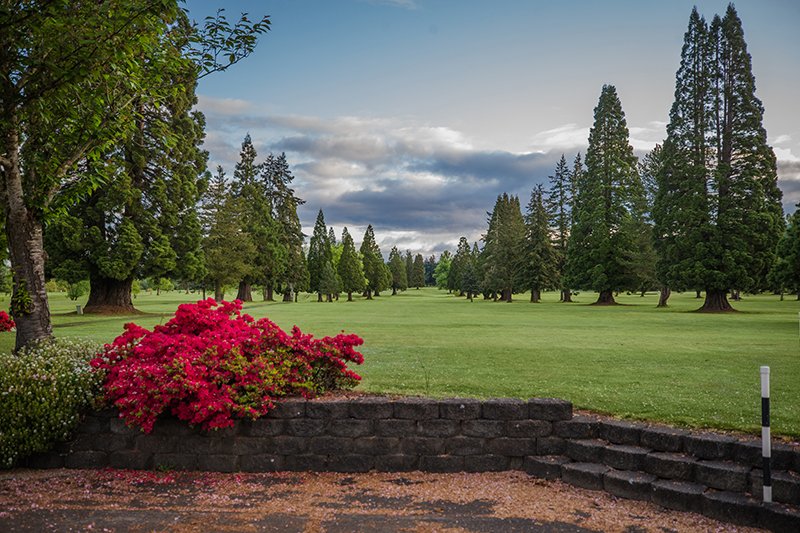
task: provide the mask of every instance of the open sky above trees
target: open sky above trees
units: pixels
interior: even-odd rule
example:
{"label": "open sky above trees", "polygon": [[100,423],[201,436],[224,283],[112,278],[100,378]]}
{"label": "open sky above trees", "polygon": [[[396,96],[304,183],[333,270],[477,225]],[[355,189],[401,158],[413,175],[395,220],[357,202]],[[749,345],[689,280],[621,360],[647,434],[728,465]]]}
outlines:
{"label": "open sky above trees", "polygon": [[[460,234],[477,241],[486,226],[486,214],[498,194],[505,191],[527,199],[533,186],[547,181],[563,151],[570,162],[576,152],[586,150],[593,109],[603,83],[615,84],[627,117],[633,147],[639,156],[664,139],[684,31],[694,3],[707,18],[724,11],[728,1],[590,2],[363,0],[273,2],[240,0],[224,2],[228,16],[270,14],[274,26],[251,57],[221,76],[200,80],[198,108],[206,114],[211,168],[218,163],[232,170],[245,133],[250,132],[260,156],[285,150],[293,171],[298,195],[308,201],[299,211],[305,233],[310,235],[318,209],[324,209],[327,223],[340,230],[345,224],[357,240],[372,223],[382,251],[394,247],[427,253],[455,248]],[[800,198],[800,105],[796,97],[800,81],[800,41],[795,30],[800,20],[800,4],[789,0],[738,0],[735,4],[743,23],[759,96],[765,107],[764,125],[776,154],[785,210],[791,213]],[[219,2],[190,0],[185,5],[195,20],[214,13]]]}

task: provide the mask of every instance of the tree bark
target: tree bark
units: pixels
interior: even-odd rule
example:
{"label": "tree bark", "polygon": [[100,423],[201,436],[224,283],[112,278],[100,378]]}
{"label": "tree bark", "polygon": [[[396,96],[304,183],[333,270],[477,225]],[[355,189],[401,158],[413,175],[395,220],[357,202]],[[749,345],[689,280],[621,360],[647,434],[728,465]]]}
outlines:
{"label": "tree bark", "polygon": [[396,287],[393,287],[392,290],[392,296],[395,296],[397,294],[397,290]]}
{"label": "tree bark", "polygon": [[696,290],[696,297],[694,298],[699,299],[701,298],[701,290]]}
{"label": "tree bark", "polygon": [[326,297],[326,302],[331,303],[333,302],[333,295],[331,294],[327,294]]}
{"label": "tree bark", "polygon": [[352,296],[352,292],[347,292],[347,300],[348,302],[352,302],[353,300]]}
{"label": "tree bark", "polygon": [[317,302],[319,303],[323,302],[323,297],[322,293],[318,292],[317,295],[318,297]]}
{"label": "tree bark", "polygon": [[697,311],[702,312],[734,312],[735,310],[730,304],[727,298],[727,291],[713,290],[707,290],[705,300],[703,306]]}
{"label": "tree bark", "polygon": [[365,296],[367,300],[372,300],[372,294],[370,290],[368,289],[366,290],[365,291],[364,296]]}
{"label": "tree bark", "polygon": [[501,300],[511,304],[512,301],[512,293],[511,289],[503,289],[502,292],[502,296]]}
{"label": "tree bark", "polygon": [[530,302],[533,303],[539,303],[541,298],[541,294],[540,290],[536,289],[532,289],[534,290],[531,290],[531,295]]}
{"label": "tree bark", "polygon": [[668,307],[667,302],[671,294],[671,289],[666,286],[660,288],[659,300],[657,306],[659,308]]}
{"label": "tree bark", "polygon": [[264,301],[268,301],[270,302],[274,301],[274,292],[272,287],[270,286],[265,286],[263,290],[263,297]]}
{"label": "tree bark", "polygon": [[563,303],[571,303],[573,302],[572,297],[572,293],[570,289],[566,288],[565,288],[561,290],[561,296],[560,301]]}
{"label": "tree bark", "polygon": [[219,282],[215,281],[214,286],[214,299],[218,302],[222,301],[224,298],[223,285]]}
{"label": "tree bark", "polygon": [[236,299],[240,300],[243,302],[253,302],[252,293],[252,288],[250,284],[246,282],[240,281],[238,291]]}
{"label": "tree bark", "polygon": [[128,314],[137,312],[132,303],[131,290],[133,279],[119,280],[111,278],[107,278],[95,272],[90,272],[90,291],[88,301],[83,311],[88,314]]}
{"label": "tree bark", "polygon": [[731,300],[737,301],[741,301],[741,297],[740,292],[739,290],[735,290],[731,291]]}
{"label": "tree bark", "polygon": [[597,301],[592,305],[616,305],[616,302],[614,298],[613,290],[607,289],[609,290],[604,290],[600,291]]}

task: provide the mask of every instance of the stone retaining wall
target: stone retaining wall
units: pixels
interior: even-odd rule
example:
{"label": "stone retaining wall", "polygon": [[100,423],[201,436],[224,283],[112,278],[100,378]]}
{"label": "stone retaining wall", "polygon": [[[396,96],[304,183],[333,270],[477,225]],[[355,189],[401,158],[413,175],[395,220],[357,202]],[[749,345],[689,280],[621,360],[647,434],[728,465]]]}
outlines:
{"label": "stone retaining wall", "polygon": [[167,468],[189,470],[264,472],[290,470],[309,470],[346,472],[387,471],[473,472],[522,470],[540,478],[557,479],[585,488],[604,490],[621,497],[652,501],[667,508],[695,511],[722,520],[780,531],[800,531],[800,449],[777,443],[773,444],[773,496],[777,504],[761,504],[761,441],[709,433],[690,432],[669,427],[583,416],[573,416],[571,403],[559,399],[499,400],[401,398],[367,397],[352,400],[285,400],[268,417],[255,421],[240,421],[232,428],[206,434],[174,419],[159,420],[149,436],[127,427],[111,409],[88,417],[70,442],[60,444],[53,452],[30,458],[28,466],[42,468],[88,468],[109,467],[133,469]]}

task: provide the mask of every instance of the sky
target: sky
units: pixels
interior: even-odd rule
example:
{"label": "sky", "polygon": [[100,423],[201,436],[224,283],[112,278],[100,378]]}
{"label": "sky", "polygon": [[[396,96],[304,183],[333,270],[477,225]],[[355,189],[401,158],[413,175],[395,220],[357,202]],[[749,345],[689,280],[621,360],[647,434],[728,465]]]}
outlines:
{"label": "sky", "polygon": [[[245,12],[252,18],[269,15],[273,25],[251,56],[224,72],[205,77],[198,83],[198,109],[206,115],[209,169],[221,165],[231,177],[244,136],[249,132],[260,157],[285,151],[294,175],[296,194],[307,202],[298,210],[305,232],[310,235],[319,209],[339,236],[345,225],[358,244],[368,224],[372,224],[384,255],[393,246],[426,256],[454,248],[460,236],[479,241],[498,193],[518,194],[524,207],[534,186],[547,181],[563,153],[570,164],[578,152],[585,153],[595,107],[604,83],[616,86],[627,119],[631,144],[640,157],[665,137],[683,39],[693,5],[708,20],[725,11],[728,1],[586,0],[186,0],[184,6],[198,22],[222,6],[230,20]],[[779,181],[787,213],[800,201],[800,8],[797,0],[740,0],[734,3],[742,21],[756,81],[756,94],[765,105],[764,126],[777,157]]]}

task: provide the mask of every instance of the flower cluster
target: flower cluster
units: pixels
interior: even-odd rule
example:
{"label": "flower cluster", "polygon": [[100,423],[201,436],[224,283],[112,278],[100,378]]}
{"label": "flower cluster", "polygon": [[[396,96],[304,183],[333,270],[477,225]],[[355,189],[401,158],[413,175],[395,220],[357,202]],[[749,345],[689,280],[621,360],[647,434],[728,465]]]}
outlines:
{"label": "flower cluster", "polygon": [[127,423],[149,433],[159,415],[167,411],[192,425],[200,425],[206,430],[231,426],[234,418],[257,418],[267,413],[279,397],[298,394],[308,397],[330,390],[353,387],[361,377],[346,367],[348,362],[362,364],[363,356],[354,349],[364,342],[359,336],[344,334],[316,339],[294,327],[289,335],[267,318],[257,320],[241,312],[241,301],[219,303],[210,298],[193,304],[180,305],[172,319],[150,331],[131,323],[125,325],[125,331],[91,362],[93,366],[106,372],[105,397],[116,406]]}
{"label": "flower cluster", "polygon": [[4,311],[0,311],[0,332],[5,332],[13,330],[16,326],[16,325],[12,318]]}

